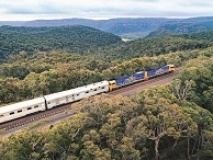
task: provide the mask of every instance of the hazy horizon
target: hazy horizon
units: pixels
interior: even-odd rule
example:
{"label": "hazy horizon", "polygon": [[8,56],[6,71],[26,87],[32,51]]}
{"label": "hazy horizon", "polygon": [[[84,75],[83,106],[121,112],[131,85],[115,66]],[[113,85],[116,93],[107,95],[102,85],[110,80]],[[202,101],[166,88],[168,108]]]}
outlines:
{"label": "hazy horizon", "polygon": [[72,0],[65,0],[61,1],[55,0],[39,0],[35,1],[31,0],[0,0],[0,21],[24,21],[54,19],[65,19],[78,18],[100,20],[120,18],[181,18],[202,17],[213,16],[213,1],[209,0],[202,1],[198,0],[192,0],[188,1],[184,0],[169,1],[163,0],[106,0],[108,1],[100,0],[86,0],[88,1],[80,0],[76,1]]}
{"label": "hazy horizon", "polygon": [[90,20],[106,20],[121,19],[153,19],[151,18],[155,19],[159,18],[160,20],[160,18],[165,19],[184,19],[199,18],[205,18],[212,17],[213,19],[213,16],[196,16],[194,17],[118,17],[101,19],[91,18],[86,18],[74,17],[68,18],[70,17],[64,18],[48,18],[40,19],[24,20],[0,20],[0,22],[22,22],[35,21],[56,20],[56,21],[59,20],[64,20],[75,19]]}

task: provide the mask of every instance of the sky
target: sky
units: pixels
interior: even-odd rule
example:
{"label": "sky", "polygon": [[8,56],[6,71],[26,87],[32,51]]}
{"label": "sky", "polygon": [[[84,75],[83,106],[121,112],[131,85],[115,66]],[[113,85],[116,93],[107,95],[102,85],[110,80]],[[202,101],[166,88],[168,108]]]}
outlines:
{"label": "sky", "polygon": [[75,18],[98,19],[127,18],[136,18],[155,17],[178,18],[184,18],[206,16],[213,16],[213,0],[0,0],[0,21],[19,21],[45,19],[52,19]]}

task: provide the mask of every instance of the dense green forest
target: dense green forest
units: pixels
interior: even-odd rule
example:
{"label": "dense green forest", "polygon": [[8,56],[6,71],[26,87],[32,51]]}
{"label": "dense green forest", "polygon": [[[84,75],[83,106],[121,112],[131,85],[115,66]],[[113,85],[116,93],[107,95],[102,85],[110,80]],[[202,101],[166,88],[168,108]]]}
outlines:
{"label": "dense green forest", "polygon": [[[213,100],[208,98],[213,96],[212,88],[213,84],[212,75],[213,77],[213,65],[212,61],[205,57],[200,57],[187,63],[181,72],[179,78],[170,85],[149,89],[142,92],[131,97],[111,96],[104,94],[88,98],[72,105],[72,108],[77,108],[81,110],[78,114],[59,124],[37,132],[28,130],[15,136],[11,136],[0,141],[0,152],[1,158],[5,160],[15,159],[30,160],[28,159],[56,160],[70,160],[79,159],[86,160],[90,159],[99,160],[107,160],[111,159],[122,160],[138,160],[142,159],[147,160],[155,159],[174,160],[180,160],[197,159],[208,160],[213,158],[213,152],[212,148],[213,140],[213,113],[208,110]],[[197,89],[201,86],[200,81],[203,81],[202,85],[205,86],[203,90]],[[206,101],[200,105],[196,100]],[[199,96],[205,92],[204,97]],[[189,70],[194,71],[189,74]],[[202,74],[205,69],[206,74]]]}
{"label": "dense green forest", "polygon": [[[172,64],[179,66],[186,61],[192,58],[195,58],[201,55],[209,57],[212,55],[212,43],[209,41],[187,39],[176,37],[163,37],[159,38],[141,39],[131,42],[90,49],[84,54],[74,53],[64,50],[38,51],[31,56],[27,51],[21,51],[16,54],[10,54],[7,59],[7,62],[0,64],[0,99],[3,104],[28,99],[46,94],[52,93],[73,88],[102,80],[109,80],[138,71],[152,69],[152,68],[168,64]],[[25,28],[18,27],[15,30],[13,26],[13,32],[24,32]],[[36,34],[39,30],[40,32],[47,29],[42,28],[40,29],[36,29]],[[29,30],[27,31],[30,33],[33,31]]]}
{"label": "dense green forest", "polygon": [[11,56],[11,62],[0,65],[0,71],[1,75],[0,82],[0,96],[1,102],[6,103],[28,99],[46,94],[60,91],[73,88],[87,84],[103,80],[110,80],[128,74],[138,71],[144,70],[148,70],[156,67],[161,66],[168,64],[174,64],[175,66],[179,66],[189,59],[198,57],[200,55],[208,57],[212,55],[212,49],[211,47],[204,50],[197,49],[188,51],[179,51],[164,55],[149,57],[147,56],[138,58],[134,58],[130,60],[121,61],[115,59],[114,61],[109,60],[109,61],[106,60],[104,55],[90,56],[71,55],[64,53],[60,53],[53,51],[46,54],[40,52],[32,58],[26,58],[24,52],[22,52],[15,56]]}
{"label": "dense green forest", "polygon": [[37,51],[49,51],[55,49],[59,49],[71,52],[77,53],[81,53],[86,52],[91,48],[95,48],[121,42],[121,38],[112,34],[100,31],[89,27],[81,26],[73,26],[51,27],[43,27],[39,28],[29,27],[20,27],[2,26],[0,29],[0,53],[1,59],[6,57],[7,55],[16,54],[21,51],[25,51],[31,55]]}
{"label": "dense green forest", "polygon": [[131,58],[140,57],[145,55],[147,56],[151,56],[169,53],[169,52],[182,51],[197,49],[203,49],[208,47],[212,45],[212,42],[193,39],[185,39],[180,37],[162,36],[163,37],[151,38],[141,39],[130,42],[122,46],[118,46],[115,50],[114,54],[111,56],[118,58],[122,57],[123,58]]}
{"label": "dense green forest", "polygon": [[[51,93],[69,89],[103,80],[109,80],[138,71],[142,71],[169,64],[173,64],[177,67],[182,66],[182,70],[178,78],[168,85],[145,90],[131,97],[111,96],[104,94],[88,98],[72,105],[72,108],[77,108],[80,112],[68,120],[40,131],[24,131],[19,134],[0,139],[0,159],[9,160],[72,160],[76,159],[87,160],[107,160],[111,159],[120,160],[150,160],[154,159],[177,160],[187,160],[198,159],[206,160],[213,159],[213,151],[212,149],[213,139],[213,48],[212,41],[205,38],[197,38],[200,33],[198,35],[168,36],[156,38],[139,39],[131,42],[114,44],[110,43],[110,46],[101,46],[88,48],[86,52],[79,53],[63,47],[59,49],[54,47],[46,51],[38,49],[31,54],[29,50],[21,49],[16,45],[14,54],[5,54],[8,56],[5,62],[0,64],[0,99],[2,104],[25,100]],[[32,34],[32,32],[46,32],[46,28],[37,28],[36,30],[25,32],[25,28],[12,28],[14,34]]]}
{"label": "dense green forest", "polygon": [[179,35],[179,37],[182,37],[188,39],[193,39],[202,40],[209,41],[213,41],[213,31],[211,30],[207,30],[209,31],[195,33],[187,34]]}

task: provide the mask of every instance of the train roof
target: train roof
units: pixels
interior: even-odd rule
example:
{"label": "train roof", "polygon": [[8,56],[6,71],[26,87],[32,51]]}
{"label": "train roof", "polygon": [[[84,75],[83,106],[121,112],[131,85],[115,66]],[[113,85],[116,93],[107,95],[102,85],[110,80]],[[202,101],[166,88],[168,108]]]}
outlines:
{"label": "train roof", "polygon": [[44,102],[44,98],[42,97],[38,97],[40,98],[37,98],[30,100],[25,101],[12,104],[1,107],[0,108],[0,115],[6,113],[11,112],[22,109],[23,108],[29,106],[35,105],[39,103],[43,103]]}
{"label": "train roof", "polygon": [[174,64],[169,64],[166,66],[174,67]]}
{"label": "train roof", "polygon": [[66,96],[72,95],[73,94],[77,94],[88,91],[89,90],[91,90],[95,88],[100,87],[108,86],[109,82],[107,81],[102,81],[100,82],[99,82],[87,85],[73,89],[64,91],[51,94],[47,95],[44,96],[47,101],[48,101],[59,98]]}

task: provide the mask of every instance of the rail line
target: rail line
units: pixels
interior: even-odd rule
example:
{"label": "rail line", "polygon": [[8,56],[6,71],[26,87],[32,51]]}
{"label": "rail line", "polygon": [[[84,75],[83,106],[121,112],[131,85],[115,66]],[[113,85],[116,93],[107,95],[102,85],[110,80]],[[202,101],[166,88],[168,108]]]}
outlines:
{"label": "rail line", "polygon": [[4,123],[0,125],[0,130],[8,130],[18,127],[28,124],[32,123],[45,118],[55,115],[60,113],[65,112],[69,109],[70,109],[70,104],[68,104],[54,108],[53,109],[42,112],[38,112],[38,113],[26,116],[15,120]]}
{"label": "rail line", "polygon": [[[39,112],[35,114],[26,116],[15,120],[4,123],[0,125],[0,130],[3,131],[9,131],[15,128],[16,128],[30,124],[31,124],[38,121],[58,114],[68,112],[72,112],[69,110],[72,110],[69,103],[65,105],[59,106],[54,108],[50,110],[47,110],[43,112]],[[109,92],[109,94],[114,95],[120,94],[126,96],[133,94],[139,91],[150,87],[154,85],[159,85],[163,84],[168,83],[174,78],[177,76],[180,70],[180,68],[176,69],[173,73],[162,75],[163,76],[153,78],[149,80],[143,81],[138,82],[128,86],[123,87],[113,91]],[[76,113],[75,112],[73,109],[72,114]],[[70,114],[66,115],[69,116],[69,115]]]}

